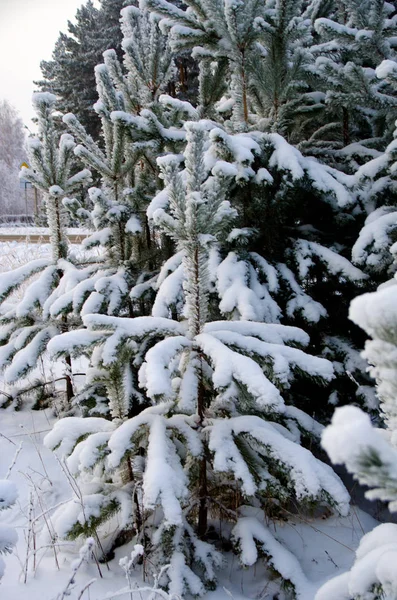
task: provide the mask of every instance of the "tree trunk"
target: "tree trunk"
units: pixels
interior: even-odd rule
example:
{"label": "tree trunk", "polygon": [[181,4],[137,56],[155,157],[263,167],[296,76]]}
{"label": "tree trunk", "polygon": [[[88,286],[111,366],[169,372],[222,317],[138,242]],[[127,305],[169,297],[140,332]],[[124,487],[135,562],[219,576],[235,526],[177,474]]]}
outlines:
{"label": "tree trunk", "polygon": [[[207,531],[208,517],[207,501],[208,493],[207,471],[206,454],[206,449],[204,446],[204,454],[199,463],[199,502],[198,525],[198,535],[202,540],[205,536]],[[204,419],[205,407],[204,388],[202,380],[202,368],[201,373],[198,391],[198,413],[200,421],[200,425],[202,425]]]}
{"label": "tree trunk", "polygon": [[72,371],[72,364],[70,355],[66,355],[65,360],[65,362],[68,368],[68,372],[65,374],[66,382],[66,393],[68,405],[71,405],[71,402],[74,396],[74,393],[72,379],[70,375]]}
{"label": "tree trunk", "polygon": [[[71,376],[72,370],[72,365],[71,358],[69,354],[67,354],[64,360],[67,366],[67,372],[65,373],[66,385],[66,395],[69,407],[74,396],[73,384]],[[68,327],[67,316],[63,314],[62,319],[62,329],[61,327],[63,333],[68,331]]]}
{"label": "tree trunk", "polygon": [[245,124],[248,125],[248,105],[247,88],[247,84],[245,66],[245,54],[243,49],[242,51],[242,85],[243,107],[243,111]]}
{"label": "tree trunk", "polygon": [[346,146],[350,144],[349,122],[349,114],[348,109],[344,107],[343,110],[343,140],[344,146]]}

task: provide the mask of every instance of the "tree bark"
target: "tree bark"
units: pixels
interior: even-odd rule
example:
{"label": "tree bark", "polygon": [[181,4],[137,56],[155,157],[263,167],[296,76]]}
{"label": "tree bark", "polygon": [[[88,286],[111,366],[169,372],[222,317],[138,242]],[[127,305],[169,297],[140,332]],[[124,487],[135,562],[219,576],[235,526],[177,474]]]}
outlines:
{"label": "tree bark", "polygon": [[[198,526],[198,535],[202,540],[205,536],[207,531],[208,517],[207,501],[208,493],[207,471],[206,454],[206,449],[204,446],[204,454],[199,463],[199,503]],[[204,419],[205,407],[204,388],[202,380],[202,373],[201,373],[198,391],[198,413],[200,421],[200,425],[202,425]]]}
{"label": "tree bark", "polygon": [[343,110],[343,140],[344,146],[346,146],[350,144],[349,122],[349,114],[348,109],[344,107]]}
{"label": "tree bark", "polygon": [[71,358],[70,355],[66,355],[65,360],[65,362],[68,368],[68,372],[65,374],[66,384],[66,393],[68,405],[70,405],[72,400],[74,396],[74,393],[72,379],[70,375],[72,368]]}

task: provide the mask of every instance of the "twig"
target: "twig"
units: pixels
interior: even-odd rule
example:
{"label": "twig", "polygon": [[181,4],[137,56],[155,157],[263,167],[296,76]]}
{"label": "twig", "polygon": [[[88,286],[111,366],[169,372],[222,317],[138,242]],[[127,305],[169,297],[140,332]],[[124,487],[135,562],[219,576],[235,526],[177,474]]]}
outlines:
{"label": "twig", "polygon": [[286,513],[293,517],[297,517],[303,522],[308,525],[314,530],[319,533],[320,533],[325,536],[339,544],[349,550],[350,552],[355,553],[355,550],[354,550],[345,544],[328,534],[324,532],[317,528],[313,525],[307,520],[305,519],[300,515],[296,515],[284,508],[282,510]]}
{"label": "twig", "polygon": [[33,492],[31,489],[29,496],[29,501],[28,524],[27,542],[26,549],[26,555],[24,569],[24,584],[28,583],[27,582],[28,569],[30,552],[30,546],[32,527],[33,500]]}
{"label": "twig", "polygon": [[51,521],[51,517],[47,518],[46,514],[48,511],[43,509],[42,500],[36,485],[32,478],[29,474],[25,474],[26,478],[30,481],[32,486],[36,493],[38,502],[42,513],[43,518],[49,534],[50,538],[53,541],[52,546],[54,554],[54,558],[57,569],[60,570],[55,544],[57,539],[56,533]]}
{"label": "twig", "polygon": [[6,481],[8,479],[15,464],[17,460],[18,456],[22,449],[23,443],[21,442],[18,447],[15,453],[11,463],[7,471],[7,473],[5,477]]}
{"label": "twig", "polygon": [[77,560],[72,568],[72,574],[66,586],[62,592],[56,597],[56,600],[64,600],[66,596],[70,596],[70,592],[75,585],[75,577],[82,564],[88,560],[88,556],[92,551],[94,544],[93,538],[88,538],[83,546],[80,550],[80,558]]}
{"label": "twig", "polygon": [[6,436],[4,434],[0,433],[0,436],[4,438],[11,443],[16,446],[15,442],[14,442]]}
{"label": "twig", "polygon": [[[50,482],[51,486],[53,484],[52,483],[47,472],[46,468],[39,449],[36,442],[33,437],[33,434],[35,435],[38,433],[34,431],[32,434],[29,434],[29,438],[34,446],[37,453],[45,474]],[[24,430],[25,429],[23,425],[21,423],[20,427]],[[33,424],[34,426],[34,422],[33,420]]]}
{"label": "twig", "polygon": [[88,582],[81,591],[77,599],[77,600],[81,600],[82,597],[85,591],[96,581],[98,581],[94,578]]}

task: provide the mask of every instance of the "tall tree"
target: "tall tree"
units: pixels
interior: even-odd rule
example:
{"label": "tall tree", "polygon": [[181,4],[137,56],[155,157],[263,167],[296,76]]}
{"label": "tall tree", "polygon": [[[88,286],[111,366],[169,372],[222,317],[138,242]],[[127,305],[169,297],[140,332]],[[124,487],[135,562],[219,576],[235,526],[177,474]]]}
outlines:
{"label": "tall tree", "polygon": [[120,56],[122,37],[119,24],[120,11],[125,4],[125,0],[102,0],[100,8],[96,8],[91,0],[76,11],[75,22],[68,21],[68,33],[60,33],[54,49],[51,61],[42,61],[41,68],[43,75],[43,79],[35,83],[42,90],[50,91],[58,97],[58,108],[63,112],[73,112],[87,129],[89,134],[97,138],[100,131],[100,123],[97,118],[93,106],[98,98],[96,91],[94,68],[101,60],[103,51],[113,47]]}

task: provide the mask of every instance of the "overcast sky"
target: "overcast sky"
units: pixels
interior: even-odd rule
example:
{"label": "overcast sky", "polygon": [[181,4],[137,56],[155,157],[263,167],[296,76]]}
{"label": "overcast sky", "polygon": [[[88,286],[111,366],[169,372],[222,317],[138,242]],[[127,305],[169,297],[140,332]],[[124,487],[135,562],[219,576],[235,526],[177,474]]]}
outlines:
{"label": "overcast sky", "polygon": [[32,81],[41,78],[41,72],[39,67],[40,61],[50,59],[53,48],[60,31],[66,32],[68,19],[72,21],[78,7],[85,3],[85,0],[0,0],[0,99],[8,99],[17,109],[24,122],[29,127],[33,126],[30,120],[34,113],[31,108],[31,98],[34,88]]}

